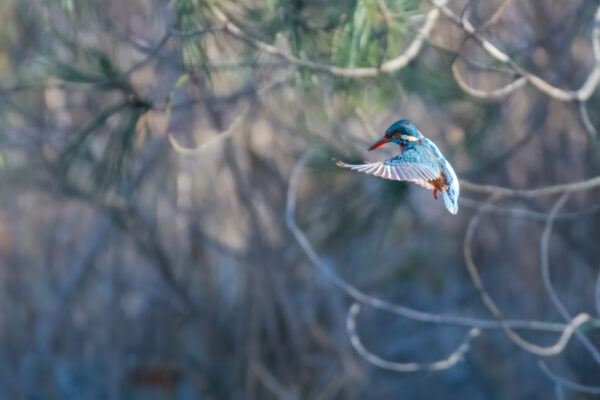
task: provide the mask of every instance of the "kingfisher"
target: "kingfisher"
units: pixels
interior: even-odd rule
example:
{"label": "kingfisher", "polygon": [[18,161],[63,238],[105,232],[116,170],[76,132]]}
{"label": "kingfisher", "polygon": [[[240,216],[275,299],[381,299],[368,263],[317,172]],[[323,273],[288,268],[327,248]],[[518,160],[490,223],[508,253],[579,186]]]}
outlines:
{"label": "kingfisher", "polygon": [[433,142],[421,134],[410,120],[399,120],[391,125],[386,131],[383,137],[369,147],[368,151],[376,149],[388,143],[397,143],[401,149],[401,154],[388,159],[384,161],[360,164],[347,164],[337,160],[338,166],[392,180],[413,182],[425,188],[433,190],[433,197],[437,200],[437,193],[442,192],[445,206],[451,214],[456,214],[458,210],[459,182],[453,168]]}

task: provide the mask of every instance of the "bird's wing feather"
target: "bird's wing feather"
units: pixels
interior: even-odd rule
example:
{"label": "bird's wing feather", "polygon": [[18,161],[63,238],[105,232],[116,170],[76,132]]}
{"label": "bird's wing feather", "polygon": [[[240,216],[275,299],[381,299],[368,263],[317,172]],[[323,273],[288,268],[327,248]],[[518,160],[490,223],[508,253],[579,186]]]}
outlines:
{"label": "bird's wing feather", "polygon": [[421,154],[421,152],[413,149],[408,149],[404,153],[381,162],[377,162],[360,164],[347,164],[340,161],[336,163],[338,166],[348,168],[360,172],[392,180],[413,182],[428,189],[434,189],[434,186],[427,181],[439,179],[441,171],[439,164],[434,161],[429,154]]}
{"label": "bird's wing feather", "polygon": [[460,190],[459,181],[450,163],[445,158],[434,143],[428,139],[423,139],[428,146],[442,161],[442,166],[445,178],[449,188],[443,192],[443,199],[446,207],[450,213],[455,214],[458,212],[458,199]]}

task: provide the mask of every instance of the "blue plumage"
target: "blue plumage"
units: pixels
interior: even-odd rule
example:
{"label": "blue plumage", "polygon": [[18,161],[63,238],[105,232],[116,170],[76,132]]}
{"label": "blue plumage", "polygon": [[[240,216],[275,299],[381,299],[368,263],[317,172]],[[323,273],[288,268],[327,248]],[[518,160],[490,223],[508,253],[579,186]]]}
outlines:
{"label": "blue plumage", "polygon": [[372,150],[391,142],[398,144],[402,150],[401,154],[381,162],[352,165],[338,161],[337,165],[388,179],[403,181],[409,181],[432,190],[436,200],[438,191],[442,192],[444,203],[449,212],[455,215],[458,211],[459,182],[451,165],[432,141],[424,137],[409,120],[399,120],[390,126],[383,137],[368,149]]}
{"label": "blue plumage", "polygon": [[417,129],[411,121],[403,119],[395,122],[386,130],[385,135],[391,135],[396,132],[400,132],[417,137],[422,137],[422,135]]}

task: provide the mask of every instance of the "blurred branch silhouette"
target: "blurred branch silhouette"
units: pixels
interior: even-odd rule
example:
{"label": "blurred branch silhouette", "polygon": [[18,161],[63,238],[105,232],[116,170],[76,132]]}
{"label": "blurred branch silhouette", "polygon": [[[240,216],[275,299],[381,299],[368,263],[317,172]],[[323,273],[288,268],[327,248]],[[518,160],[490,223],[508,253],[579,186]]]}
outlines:
{"label": "blurred branch silhouette", "polygon": [[541,370],[553,381],[558,385],[566,387],[576,391],[585,393],[594,394],[600,394],[600,386],[596,387],[583,385],[570,381],[558,375],[551,371],[544,361],[540,361],[539,364]]}
{"label": "blurred branch silhouette", "polygon": [[556,185],[535,189],[513,189],[489,185],[482,185],[463,180],[461,180],[461,186],[468,190],[481,193],[492,194],[501,197],[516,197],[531,198],[543,196],[548,196],[560,194],[591,190],[600,186],[600,176],[578,182]]}
{"label": "blurred branch silhouette", "polygon": [[[553,346],[541,346],[528,342],[515,332],[512,328],[504,319],[501,312],[496,304],[492,299],[483,284],[472,254],[472,243],[474,234],[480,222],[482,216],[487,210],[486,205],[496,200],[500,196],[496,194],[491,196],[483,206],[478,210],[469,223],[465,237],[463,249],[465,261],[468,270],[471,275],[473,282],[479,292],[483,302],[494,317],[500,324],[507,336],[516,344],[527,351],[537,355],[546,357],[555,355],[561,353],[569,342],[572,334],[576,332],[579,326],[589,321],[591,318],[588,314],[582,313],[573,318],[568,319],[568,324],[561,336]],[[557,208],[552,210],[548,219],[553,220],[555,213],[560,209]]]}
{"label": "blurred branch silhouette", "polygon": [[[558,212],[564,205],[570,197],[571,192],[565,192],[556,202],[552,208],[546,222],[544,230],[542,234],[540,247],[542,276],[544,285],[549,296],[555,307],[566,321],[574,319],[562,303],[552,285],[550,274],[548,245],[552,231],[553,225]],[[597,362],[600,363],[600,354],[597,349],[583,333],[576,331],[577,336]]]}
{"label": "blurred branch silhouette", "polygon": [[354,303],[350,308],[347,315],[347,329],[350,339],[352,345],[359,355],[372,364],[378,367],[401,373],[423,371],[437,371],[450,368],[462,360],[465,354],[469,349],[469,342],[480,334],[479,328],[472,328],[467,335],[465,339],[447,359],[429,363],[403,362],[405,363],[386,361],[368,351],[363,345],[356,330],[356,318],[360,310],[360,303]]}
{"label": "blurred branch silhouette", "polygon": [[[598,394],[600,279],[598,267],[600,164],[597,134],[600,69],[600,8],[595,1],[550,2],[413,0],[297,1],[287,0],[202,2],[193,0],[117,2],[8,0],[0,3],[0,187],[0,390],[15,398],[126,398],[387,399],[401,393],[408,398],[519,398]],[[410,118],[446,154],[461,177],[460,215],[442,214],[430,194],[409,186],[340,172],[330,158],[357,159],[382,127],[399,118]],[[365,324],[371,312],[373,307],[378,326]],[[400,378],[380,369],[416,375]],[[451,368],[449,373],[427,374]]]}
{"label": "blurred branch silhouette", "polygon": [[491,90],[480,90],[470,87],[461,76],[455,61],[451,68],[456,82],[465,92],[474,97],[486,100],[496,101],[501,99],[529,83],[547,95],[557,100],[575,102],[579,110],[583,124],[590,135],[596,138],[597,132],[588,115],[586,103],[592,95],[600,82],[600,7],[598,7],[595,14],[591,40],[595,62],[591,71],[580,89],[573,91],[564,90],[550,84],[538,76],[524,69],[506,54],[497,48],[478,31],[495,22],[501,13],[510,5],[511,1],[505,1],[490,20],[483,24],[480,29],[476,29],[465,17],[461,17],[456,14],[443,2],[436,0],[430,0],[446,17],[459,26],[467,33],[469,38],[475,39],[490,56],[511,68],[519,78],[499,89]]}
{"label": "blurred branch silhouette", "polygon": [[[343,68],[331,65],[318,63],[296,57],[280,50],[274,46],[253,38],[230,20],[221,9],[211,4],[211,9],[220,23],[224,24],[224,29],[230,34],[240,40],[244,41],[262,51],[269,54],[275,55],[283,59],[296,66],[316,71],[349,78],[356,78],[373,77],[383,73],[390,73],[405,67],[409,62],[417,56],[426,38],[435,26],[439,13],[438,9],[433,9],[427,13],[426,21],[413,41],[401,55],[395,58],[384,62],[377,68]],[[440,0],[440,4],[445,4],[447,0]]]}
{"label": "blurred branch silhouette", "polygon": [[[529,72],[520,66],[505,53],[500,50],[489,41],[476,31],[475,27],[466,19],[460,17],[442,2],[438,0],[430,0],[446,17],[459,26],[468,34],[472,36],[486,51],[490,56],[512,68],[515,72],[539,90],[551,97],[563,101],[585,101],[590,98],[600,81],[600,7],[597,8],[594,19],[594,25],[592,37],[592,42],[595,60],[595,65],[587,78],[581,88],[575,91],[566,91],[550,84],[539,77]],[[511,91],[505,92],[507,94],[521,86],[517,85],[517,87],[513,87]]]}
{"label": "blurred branch silhouette", "polygon": [[[312,151],[306,151],[298,161],[290,177],[286,211],[286,219],[288,227],[292,232],[310,260],[324,276],[328,278],[332,283],[358,302],[408,318],[423,322],[470,326],[477,329],[502,328],[510,339],[524,349],[534,354],[546,357],[561,353],[574,333],[578,333],[577,328],[583,324],[588,322],[592,319],[587,313],[581,313],[576,317],[567,319],[568,324],[561,328],[561,335],[554,345],[546,347],[539,346],[528,342],[521,338],[513,329],[553,330],[557,325],[536,321],[508,321],[504,319],[500,311],[485,289],[473,260],[471,250],[471,244],[475,230],[489,203],[500,196],[502,192],[495,194],[481,207],[470,222],[465,238],[464,251],[466,264],[475,285],[480,292],[483,301],[493,315],[497,322],[467,318],[446,316],[420,312],[400,305],[395,305],[365,294],[354,287],[335,274],[315,252],[304,234],[298,227],[295,221],[296,194],[300,173],[311,156]],[[404,372],[426,369],[442,369],[454,365],[466,348],[462,346],[447,360],[435,366],[424,367],[411,364],[403,364],[389,363],[369,353],[362,345],[356,333],[355,326],[355,318],[360,306],[356,305],[349,310],[347,326],[352,339],[352,343],[356,350],[368,361],[383,368]],[[548,216],[548,226],[550,226],[560,208],[555,206]],[[564,196],[558,204],[560,206],[568,197]],[[477,331],[471,331],[468,337],[473,337]],[[550,233],[544,233],[545,238]],[[543,251],[547,250],[544,245]],[[582,336],[585,343],[586,338]]]}

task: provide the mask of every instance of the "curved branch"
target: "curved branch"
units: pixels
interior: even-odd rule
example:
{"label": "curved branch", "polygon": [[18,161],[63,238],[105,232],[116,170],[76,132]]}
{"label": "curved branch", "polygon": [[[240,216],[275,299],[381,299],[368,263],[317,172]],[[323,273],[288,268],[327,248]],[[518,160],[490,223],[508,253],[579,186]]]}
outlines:
{"label": "curved branch", "polygon": [[599,272],[596,279],[595,288],[595,300],[596,312],[600,317],[600,274]]}
{"label": "curved branch", "polygon": [[535,87],[549,96],[561,101],[572,101],[579,100],[584,101],[590,98],[600,81],[600,5],[595,14],[594,23],[594,27],[592,35],[592,44],[594,49],[595,63],[593,68],[588,77],[580,89],[575,91],[561,89],[554,86],[523,68],[478,32],[468,20],[457,15],[451,9],[447,7],[445,3],[438,0],[430,0],[447,18],[460,27],[481,45],[491,57],[510,66],[513,70],[524,78]]}
{"label": "curved branch", "polygon": [[505,0],[501,6],[497,9],[491,17],[480,26],[478,28],[479,32],[480,31],[490,26],[495,24],[500,18],[502,15],[511,4],[513,0]]}
{"label": "curved branch", "polygon": [[[493,205],[488,205],[488,212],[493,212],[499,214],[511,216],[518,218],[526,218],[537,221],[546,222],[550,214],[543,212],[532,211],[521,208],[505,207]],[[596,204],[586,209],[575,211],[571,211],[559,213],[555,216],[556,220],[566,220],[579,218],[594,214],[600,211],[600,204]],[[459,200],[460,205],[474,208],[478,208],[486,204],[486,203],[463,196],[461,196]],[[600,316],[600,273],[599,275],[599,289],[598,287],[599,314]]]}
{"label": "curved branch", "polygon": [[451,65],[451,70],[454,78],[459,87],[468,94],[474,97],[486,100],[496,101],[503,98],[522,87],[527,83],[527,79],[524,77],[520,77],[502,88],[486,91],[473,88],[466,83],[460,75],[456,62]]}
{"label": "curved branch", "polygon": [[[214,5],[209,5],[213,13],[216,17],[223,25],[223,29],[232,36],[247,43],[252,46],[266,53],[279,57],[296,66],[333,75],[354,78],[374,77],[382,73],[388,73],[396,71],[404,67],[417,56],[421,49],[425,38],[430,34],[438,19],[440,11],[435,7],[427,13],[426,20],[416,37],[402,54],[394,59],[383,62],[379,68],[372,67],[356,68],[346,68],[304,60],[281,50],[272,45],[251,37],[238,26],[231,21],[224,12]],[[445,5],[448,0],[438,0],[439,4]]]}
{"label": "curved branch", "polygon": [[[572,193],[565,192],[558,200],[552,208],[547,219],[545,227],[541,237],[540,248],[541,267],[544,286],[552,302],[561,315],[567,322],[573,319],[573,318],[559,298],[553,287],[550,276],[549,265],[549,255],[548,246],[554,222],[558,212],[564,205]],[[598,350],[582,332],[576,330],[575,334],[597,362],[600,363],[600,354]]]}
{"label": "curved branch", "polygon": [[[331,271],[327,263],[318,256],[306,236],[297,225],[295,219],[296,193],[300,175],[305,165],[314,151],[308,150],[303,154],[295,165],[289,180],[286,208],[286,224],[311,262],[324,277],[354,300],[377,309],[383,310],[414,320],[422,322],[472,327],[483,329],[496,329],[502,326],[499,322],[491,320],[445,315],[429,313],[392,303],[366,294],[353,286]],[[570,325],[536,321],[509,320],[502,323],[514,328],[544,331],[561,332],[572,329]]]}
{"label": "curved branch", "polygon": [[578,109],[583,123],[585,128],[592,137],[597,137],[598,133],[591,121],[591,119],[590,119],[585,101],[578,101]]}
{"label": "curved branch", "polygon": [[[483,214],[487,211],[487,204],[480,208],[470,221],[465,237],[463,249],[465,261],[468,270],[475,286],[479,292],[483,302],[490,312],[499,323],[506,335],[517,345],[527,351],[540,356],[552,356],[561,353],[568,343],[573,334],[579,326],[589,321],[591,318],[588,314],[582,313],[570,321],[555,344],[550,346],[541,346],[528,342],[515,332],[509,324],[505,321],[501,312],[485,288],[482,281],[472,255],[472,242],[474,234]],[[499,195],[492,195],[488,200],[488,204],[497,199]]]}
{"label": "curved branch", "polygon": [[[425,38],[429,36],[439,17],[439,10],[435,8],[428,12],[424,25],[419,31],[416,37],[402,54],[394,59],[382,63],[380,70],[384,72],[392,72],[404,67],[417,56],[423,44]],[[445,4],[447,0],[440,0]]]}
{"label": "curved branch", "polygon": [[203,151],[207,146],[214,142],[223,140],[228,137],[232,135],[242,123],[245,119],[249,109],[248,107],[239,114],[225,131],[214,136],[205,142],[193,148],[187,148],[179,144],[175,136],[171,133],[168,134],[168,138],[169,142],[175,151],[180,154],[187,155],[196,155]]}
{"label": "curved branch", "polygon": [[494,194],[503,197],[518,197],[529,198],[554,195],[569,192],[574,192],[590,190],[595,188],[600,187],[600,176],[595,176],[597,177],[582,181],[545,187],[534,189],[512,189],[498,186],[478,184],[463,180],[460,181],[461,187],[462,188],[475,192],[489,194]]}
{"label": "curved branch", "polygon": [[350,308],[347,315],[346,326],[353,348],[368,362],[378,367],[385,369],[403,373],[422,371],[437,371],[450,368],[455,365],[464,358],[464,356],[469,349],[470,341],[479,335],[481,331],[477,328],[472,328],[463,341],[446,359],[428,363],[407,362],[403,363],[387,361],[375,355],[364,347],[356,330],[356,317],[360,311],[360,307],[359,303],[354,303]]}
{"label": "curved branch", "polygon": [[558,384],[573,390],[585,393],[594,394],[600,394],[600,386],[592,386],[582,385],[568,380],[558,375],[549,369],[545,362],[540,361],[538,365],[545,374],[553,381]]}
{"label": "curved branch", "polygon": [[388,30],[393,25],[393,21],[394,17],[392,12],[391,11],[387,6],[385,2],[385,0],[377,0],[378,6],[387,26]]}

